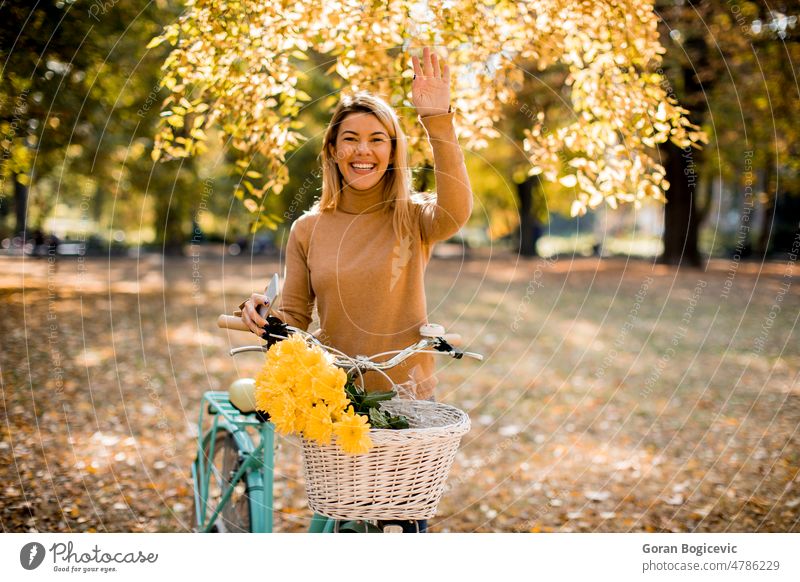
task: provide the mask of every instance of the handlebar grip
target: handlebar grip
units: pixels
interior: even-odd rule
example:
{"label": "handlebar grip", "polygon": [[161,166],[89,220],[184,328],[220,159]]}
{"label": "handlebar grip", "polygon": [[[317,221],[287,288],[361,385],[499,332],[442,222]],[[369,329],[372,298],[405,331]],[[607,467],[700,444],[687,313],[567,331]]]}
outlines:
{"label": "handlebar grip", "polygon": [[219,328],[230,329],[252,333],[250,330],[240,317],[222,314],[218,317],[217,324]]}
{"label": "handlebar grip", "polygon": [[448,333],[441,337],[450,344],[454,346],[458,346],[462,345],[462,338],[460,334],[456,333]]}

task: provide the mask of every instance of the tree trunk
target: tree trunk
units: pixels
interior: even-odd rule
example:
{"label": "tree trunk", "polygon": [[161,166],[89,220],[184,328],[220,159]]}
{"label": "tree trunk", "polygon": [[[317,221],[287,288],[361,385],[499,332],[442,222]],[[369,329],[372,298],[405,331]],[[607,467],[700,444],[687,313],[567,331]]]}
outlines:
{"label": "tree trunk", "polygon": [[528,176],[525,181],[517,185],[517,190],[519,202],[519,215],[520,217],[518,246],[519,254],[525,257],[534,257],[538,256],[536,245],[541,232],[538,226],[538,221],[534,213],[534,186],[539,187],[540,183],[538,177],[534,176]]}
{"label": "tree trunk", "polygon": [[18,174],[14,174],[14,197],[15,203],[16,233],[24,238],[27,238],[27,213],[29,186],[20,182]]}
{"label": "tree trunk", "polygon": [[668,141],[661,148],[666,157],[666,178],[671,185],[666,193],[667,202],[665,206],[664,237],[663,235],[664,250],[659,260],[660,264],[677,265],[703,266],[698,246],[698,239],[700,216],[697,205],[697,163],[694,158],[696,151],[689,148],[684,150]]}
{"label": "tree trunk", "polygon": [[156,209],[157,242],[161,244],[164,255],[179,256],[184,254],[183,248],[188,238],[183,227],[184,218],[183,205],[178,195],[170,196],[163,195],[157,202]]}
{"label": "tree trunk", "polygon": [[10,208],[11,206],[9,197],[4,196],[2,186],[4,185],[0,181],[0,227],[2,227],[4,220],[10,213]]}
{"label": "tree trunk", "polygon": [[771,236],[776,218],[775,213],[777,192],[773,191],[771,185],[772,157],[768,154],[762,175],[762,181],[759,194],[761,192],[765,193],[765,201],[758,234],[757,251],[760,258],[765,259],[770,250]]}
{"label": "tree trunk", "polygon": [[[667,156],[665,168],[670,187],[666,193],[666,199],[663,243],[664,251],[659,260],[661,264],[702,266],[698,245],[699,227],[708,208],[707,199],[702,207],[698,198],[698,185],[701,168],[698,151],[693,149],[684,150],[668,141],[660,146],[661,152]],[[699,125],[708,113],[707,97],[716,81],[713,76],[700,81],[698,74],[709,70],[709,48],[703,35],[691,36],[682,43],[681,52],[688,56],[692,66],[681,66],[677,72],[675,86],[684,88],[678,98],[682,106],[689,110],[692,122]]]}
{"label": "tree trunk", "polygon": [[189,225],[192,204],[199,189],[193,179],[194,166],[186,163],[182,160],[173,160],[168,162],[162,162],[158,168],[158,174],[151,186],[154,197],[156,243],[162,246],[162,251],[165,255],[180,256],[184,255],[184,246],[190,240]]}

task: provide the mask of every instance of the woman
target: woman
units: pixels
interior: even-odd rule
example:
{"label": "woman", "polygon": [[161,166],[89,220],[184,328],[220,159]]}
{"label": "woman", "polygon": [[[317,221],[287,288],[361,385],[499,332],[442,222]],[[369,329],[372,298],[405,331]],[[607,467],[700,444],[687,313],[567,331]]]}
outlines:
{"label": "woman", "polygon": [[[321,322],[317,334],[322,341],[350,355],[369,355],[405,347],[419,340],[419,327],[427,321],[424,274],[434,243],[451,237],[467,222],[474,203],[463,156],[454,129],[454,114],[450,108],[449,68],[446,63],[440,68],[438,56],[425,46],[422,64],[413,56],[412,101],[433,149],[437,196],[411,195],[406,140],[394,111],[382,100],[365,92],[342,98],[325,133],[322,152],[323,182],[321,199],[292,225],[286,250],[286,261],[283,290],[271,313],[286,323],[305,330],[309,327],[315,300]],[[418,353],[403,364],[386,372],[395,383],[407,387],[419,399],[431,399],[436,385],[434,356]],[[255,309],[268,303],[262,294],[254,294],[242,307],[242,319],[256,335],[266,323]],[[364,375],[368,391],[392,388],[382,375],[370,371]]]}
{"label": "woman", "polygon": [[[351,355],[369,355],[403,348],[419,340],[419,327],[427,322],[424,274],[434,243],[454,235],[466,222],[472,210],[472,194],[462,152],[457,142],[450,102],[449,66],[440,67],[438,57],[425,47],[422,64],[413,56],[412,101],[433,149],[437,197],[411,196],[406,139],[393,109],[381,99],[365,92],[343,98],[335,110],[324,137],[322,154],[323,182],[321,199],[292,225],[286,250],[286,264],[283,289],[270,314],[293,326],[307,330],[316,301],[321,326],[316,334],[323,342]],[[432,399],[436,383],[434,359],[431,354],[418,354],[386,372],[395,384],[402,385],[418,399]],[[242,306],[242,319],[257,336],[266,322],[256,311],[259,306],[268,305],[264,295],[254,294]],[[382,375],[370,371],[364,375],[367,390],[385,390],[392,386]],[[427,521],[397,523],[406,531],[426,531]]]}

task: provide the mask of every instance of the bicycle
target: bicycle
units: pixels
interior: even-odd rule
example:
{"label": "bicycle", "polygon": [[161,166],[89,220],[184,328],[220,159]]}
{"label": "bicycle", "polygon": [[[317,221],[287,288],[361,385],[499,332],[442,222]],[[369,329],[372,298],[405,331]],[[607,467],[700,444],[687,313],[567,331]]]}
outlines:
{"label": "bicycle", "polygon": [[[191,468],[194,487],[194,530],[202,532],[273,532],[273,496],[275,461],[275,429],[267,417],[255,409],[254,379],[241,379],[234,382],[228,391],[207,391],[202,397],[198,426],[198,442],[197,455]],[[289,334],[299,334],[309,343],[319,346],[334,357],[334,363],[349,373],[362,373],[372,370],[382,373],[418,353],[448,355],[457,359],[464,357],[482,360],[482,354],[462,351],[454,346],[461,340],[457,334],[444,334],[444,328],[435,324],[425,324],[420,329],[421,340],[405,348],[373,355],[351,357],[321,342],[313,335],[270,316],[265,333],[267,343],[260,346],[248,346],[231,349],[230,356],[251,352],[265,352],[274,342],[289,338]],[[380,530],[371,522],[342,523],[314,513],[308,531],[314,533],[349,531],[374,531],[397,532],[400,526],[389,525]],[[218,319],[218,327],[250,332],[240,318],[221,314]],[[205,412],[212,417],[211,427],[204,431]],[[393,358],[376,363],[375,358],[394,354]],[[271,286],[273,299],[277,292],[274,282]],[[249,431],[254,431],[259,437],[254,441]]]}

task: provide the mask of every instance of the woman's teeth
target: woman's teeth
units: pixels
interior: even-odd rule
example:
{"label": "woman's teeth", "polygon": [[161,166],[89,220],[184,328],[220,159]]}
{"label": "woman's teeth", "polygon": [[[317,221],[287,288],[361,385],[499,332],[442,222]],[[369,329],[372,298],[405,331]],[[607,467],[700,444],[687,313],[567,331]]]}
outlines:
{"label": "woman's teeth", "polygon": [[377,166],[374,164],[368,164],[354,163],[349,165],[358,173],[365,173],[369,172]]}

